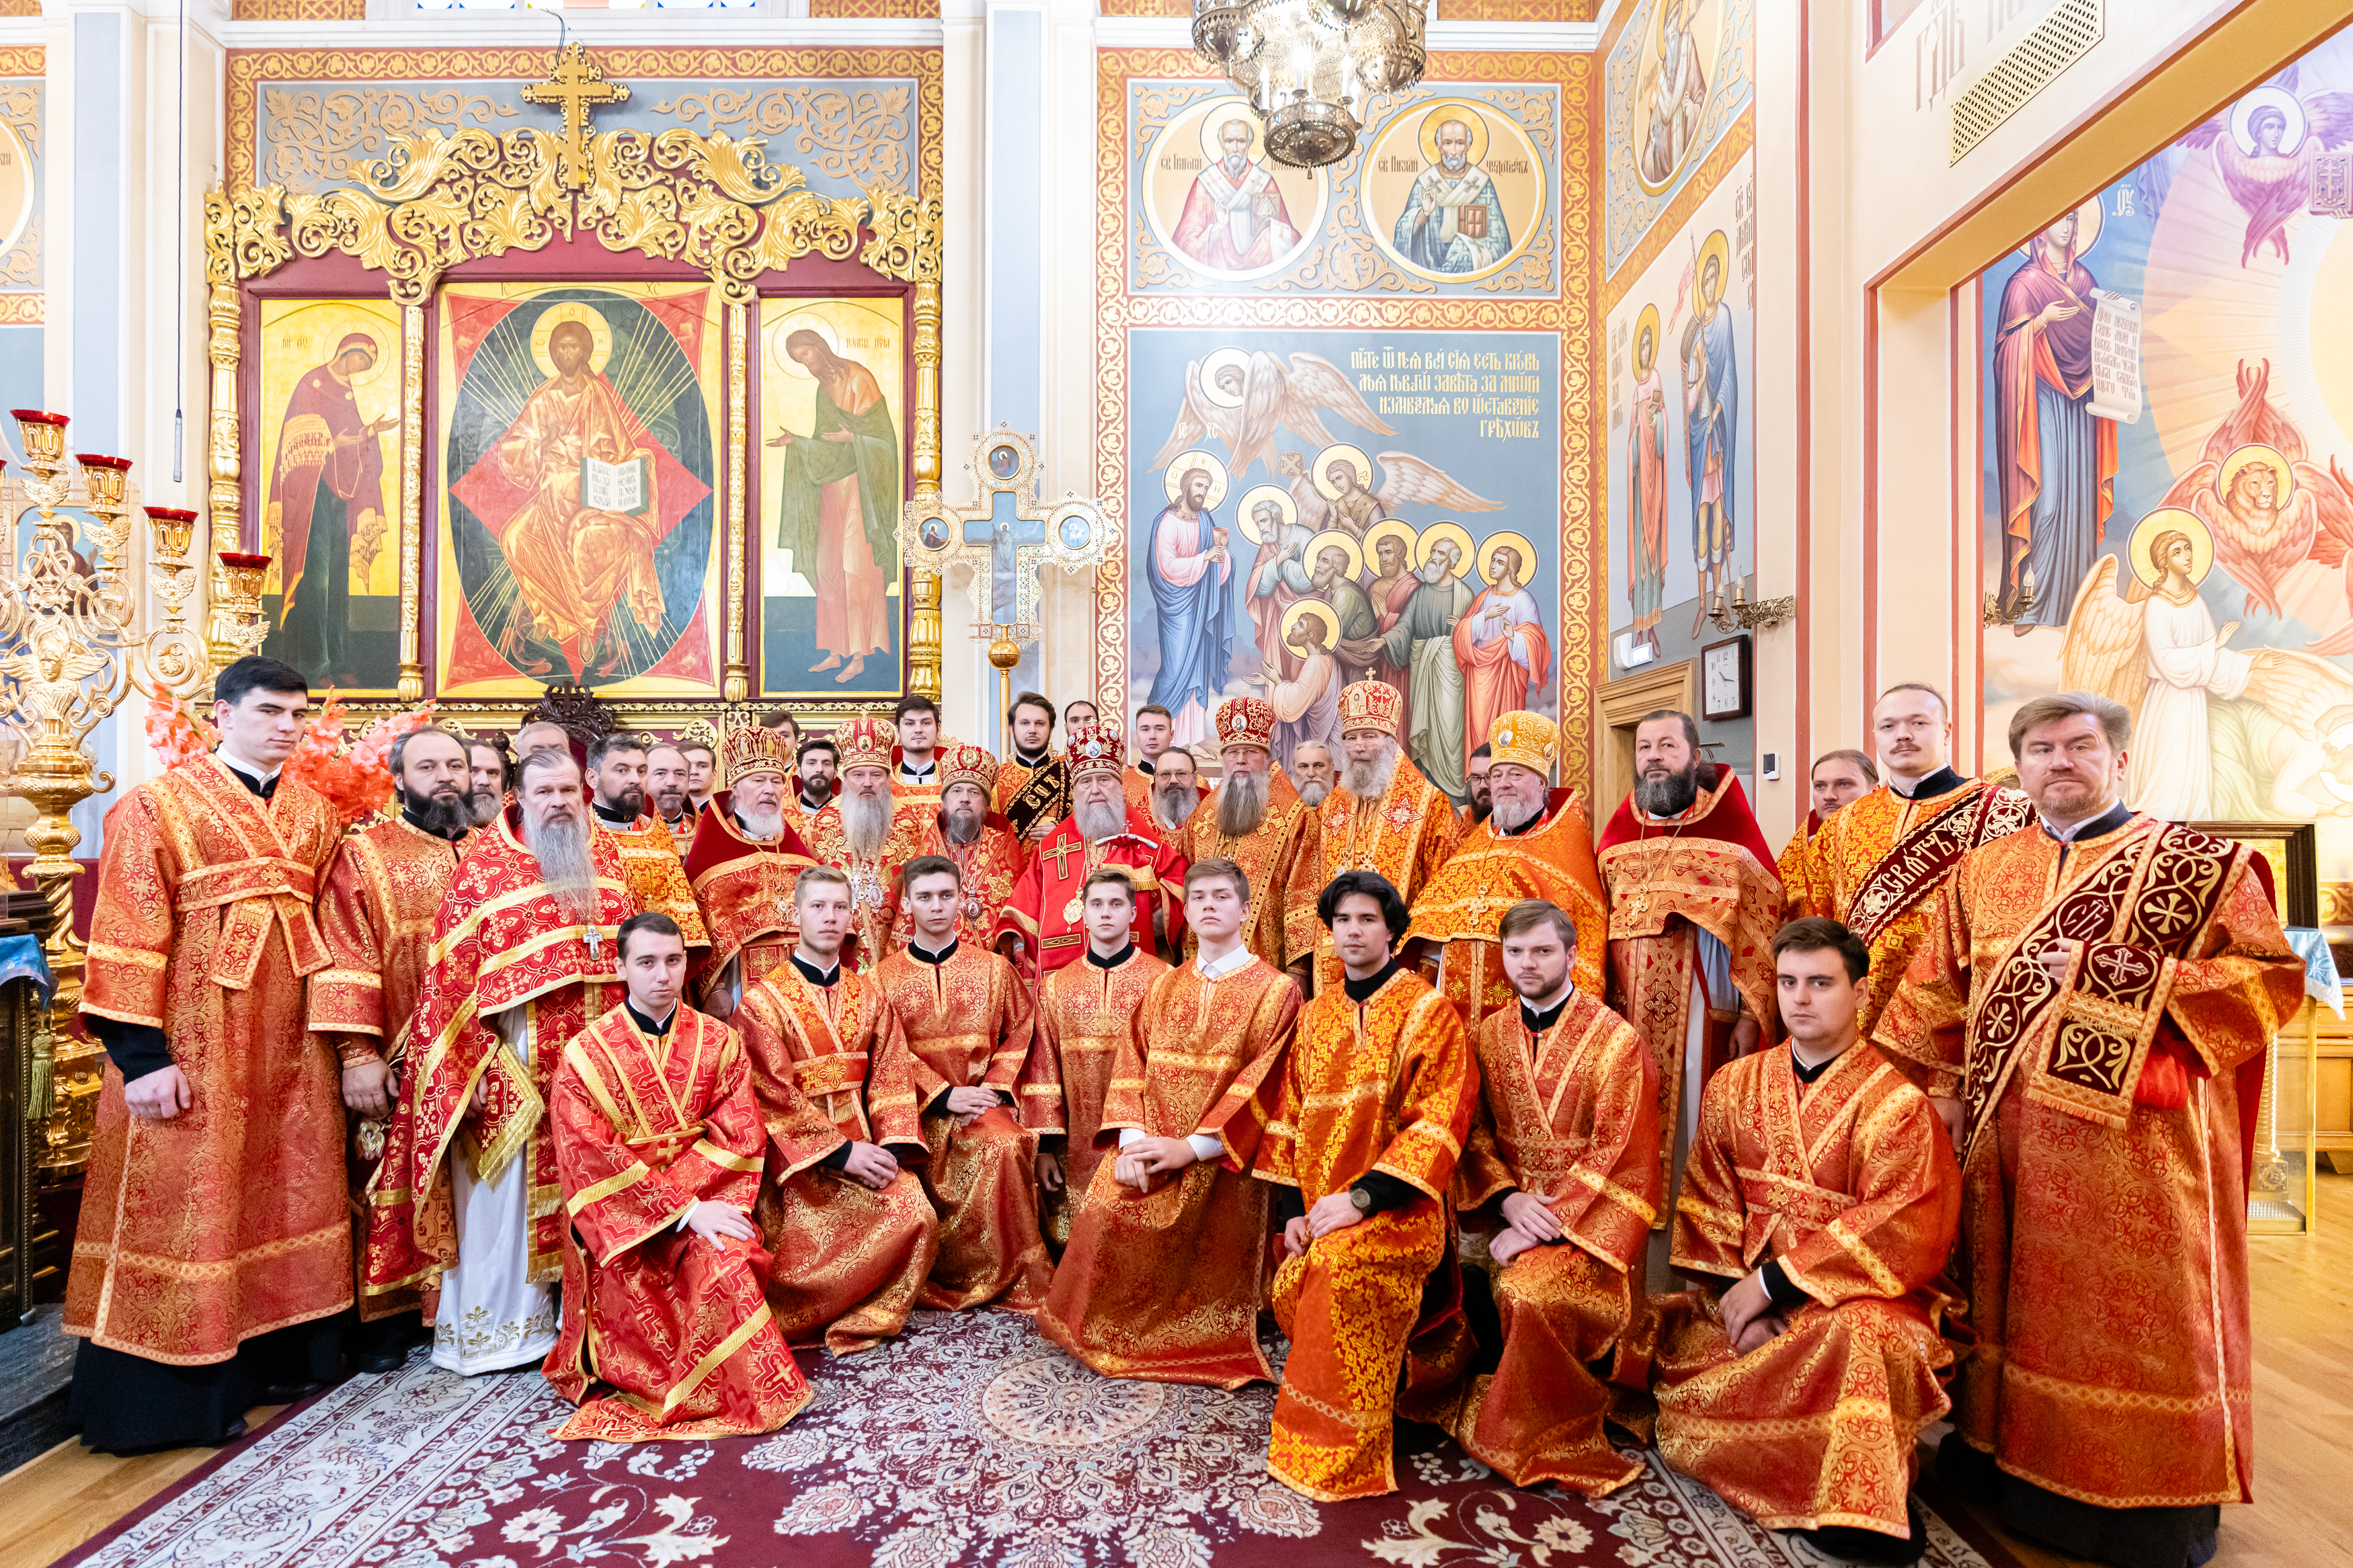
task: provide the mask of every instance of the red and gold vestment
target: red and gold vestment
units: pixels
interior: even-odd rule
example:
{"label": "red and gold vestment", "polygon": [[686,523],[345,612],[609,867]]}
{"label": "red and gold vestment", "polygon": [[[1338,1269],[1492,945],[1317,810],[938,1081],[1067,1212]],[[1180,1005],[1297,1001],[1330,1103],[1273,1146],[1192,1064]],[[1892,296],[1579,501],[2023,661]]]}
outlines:
{"label": "red and gold vestment", "polygon": [[685,945],[695,954],[710,946],[710,938],[682,859],[668,826],[651,815],[640,815],[629,827],[620,829],[599,821],[596,829],[611,836],[619,850],[625,876],[639,910],[665,914],[680,926]]}
{"label": "red and gold vestment", "polygon": [[1822,825],[1818,814],[1810,812],[1808,819],[1790,837],[1777,858],[1777,870],[1783,887],[1783,921],[1812,913],[1828,913],[1827,892],[1813,886],[1811,850]]}
{"label": "red and gold vestment", "polygon": [[751,1210],[760,1182],[765,1139],[744,1047],[726,1026],[680,1005],[663,1037],[647,1035],[624,1006],[615,1006],[564,1047],[549,1101],[566,1216],[561,1337],[542,1365],[543,1376],[578,1409],[554,1436],[576,1440],[702,1439],[773,1431],[810,1402],[813,1394],[772,1320],[763,1289],[773,1262],[757,1240],[712,1243],[681,1223],[700,1201]]}
{"label": "red and gold vestment", "polygon": [[[998,927],[1000,915],[1024,869],[1028,852],[1003,819],[991,815],[986,819],[979,837],[968,845],[953,843],[934,814],[919,837],[913,856],[943,856],[958,865],[961,887],[956,939],[985,948]],[[902,946],[913,935],[913,910],[900,907],[892,931],[892,952]]]}
{"label": "red and gold vestment", "polygon": [[1019,1084],[1021,1121],[1042,1137],[1060,1136],[1064,1185],[1060,1192],[1040,1195],[1041,1228],[1057,1247],[1068,1245],[1074,1212],[1088,1192],[1093,1171],[1107,1151],[1097,1143],[1107,1100],[1123,1048],[1129,1042],[1154,983],[1171,969],[1168,963],[1131,944],[1125,958],[1109,967],[1089,961],[1068,964],[1049,973],[1038,988],[1037,1042]]}
{"label": "red and gold vestment", "polygon": [[906,863],[916,857],[937,824],[937,804],[896,802],[881,848],[871,857],[852,852],[843,823],[840,800],[835,799],[819,811],[812,820],[808,846],[817,862],[843,871],[850,879],[851,935],[842,951],[843,963],[860,973],[871,973],[880,961],[897,949],[892,931],[900,922],[899,875]]}
{"label": "red and gold vestment", "polygon": [[313,917],[314,892],[336,849],[339,829],[332,805],[311,789],[284,777],[265,804],[211,756],[185,763],[132,791],[107,813],[81,1012],[160,1030],[191,1091],[191,1109],[164,1121],[131,1118],[121,1069],[107,1060],[64,1306],[65,1331],[150,1361],[192,1367],[230,1360],[242,1339],[338,1313],[353,1302],[352,1232],[343,1173],[344,1129],[337,1060],[306,1033],[303,979],[332,963]]}
{"label": "red and gold vestment", "polygon": [[[459,1257],[448,1161],[467,1158],[477,1179],[491,1183],[517,1158],[529,1179],[528,1279],[541,1284],[560,1278],[565,1219],[554,1138],[543,1112],[562,1046],[622,1000],[615,945],[619,924],[636,911],[616,847],[608,837],[590,835],[596,870],[594,920],[576,915],[551,894],[520,834],[521,807],[512,807],[474,836],[438,913],[410,1032],[400,1096],[373,1187],[364,1289],[373,1294],[422,1286],[428,1321],[438,1303],[437,1280]],[[485,1106],[470,1108],[476,1085],[485,1087]]]}
{"label": "red and gold vestment", "polygon": [[831,985],[813,984],[790,963],[746,993],[733,1020],[747,1049],[770,1152],[755,1215],[770,1255],[791,1261],[768,1280],[769,1304],[788,1343],[822,1343],[837,1356],[869,1349],[901,1331],[934,1261],[938,1222],[915,1173],[903,1167],[882,1190],[871,1189],[827,1163],[854,1142],[880,1143],[868,1100],[891,1092],[877,1074],[898,1069],[897,1093],[905,1094],[905,1056],[897,1020],[871,978],[840,971]]}
{"label": "red and gold vestment", "polygon": [[[959,942],[942,963],[922,962],[910,949],[886,958],[873,972],[874,984],[895,1015],[902,1037],[898,1064],[889,1067],[868,1100],[881,1143],[923,1152],[922,1184],[939,1215],[939,1253],[917,1302],[951,1310],[989,1303],[1031,1312],[1041,1299],[1052,1268],[1039,1226],[1034,1158],[1039,1136],[1018,1119],[1018,1089],[1033,1044],[1034,1020],[1029,990],[1003,957]],[[948,1089],[977,1087],[1003,1096],[1006,1102],[963,1123],[943,1103]]]}
{"label": "red and gold vestment", "polygon": [[[1389,881],[1410,908],[1452,852],[1460,826],[1451,802],[1428,782],[1400,749],[1390,785],[1377,800],[1361,801],[1335,784],[1317,814],[1316,865],[1303,875],[1319,895],[1343,870],[1372,870]],[[1315,988],[1318,992],[1340,986],[1344,973],[1326,931],[1316,936]]]}
{"label": "red and gold vestment", "polygon": [[[1269,776],[1265,814],[1255,831],[1240,838],[1228,836],[1218,826],[1218,796],[1209,796],[1174,837],[1175,849],[1187,866],[1206,858],[1228,858],[1240,868],[1249,882],[1250,910],[1242,935],[1249,951],[1279,971],[1311,961],[1321,929],[1314,906],[1324,884],[1314,880],[1316,818],[1288,777],[1277,767]],[[1188,931],[1183,942],[1183,956],[1191,957],[1198,943]],[[1181,881],[1171,895],[1181,902]]]}
{"label": "red and gold vestment", "polygon": [[1016,959],[1024,976],[1031,979],[1077,960],[1087,949],[1082,891],[1087,876],[1108,866],[1127,871],[1137,898],[1131,933],[1139,949],[1155,952],[1155,915],[1165,912],[1166,942],[1173,952],[1183,941],[1183,879],[1187,862],[1143,814],[1129,810],[1124,831],[1090,845],[1068,817],[1035,849],[1001,912],[992,944],[1010,934],[1020,939]]}
{"label": "red and gold vestment", "polygon": [[[1157,975],[1132,1031],[1118,1038],[1118,1062],[1095,1141],[1104,1145],[1073,1218],[1071,1238],[1038,1319],[1040,1332],[1103,1375],[1232,1388],[1273,1376],[1256,1337],[1268,1258],[1267,1188],[1250,1177],[1302,1005],[1293,981],[1244,949],[1208,978],[1196,962]],[[1217,1150],[1142,1193],[1116,1182],[1111,1154],[1124,1129],[1152,1137],[1215,1141]],[[1066,983],[1091,966],[1074,964],[1049,983]]]}
{"label": "red and gold vestment", "polygon": [[816,862],[787,814],[780,839],[756,841],[746,837],[733,815],[731,792],[722,791],[702,810],[686,868],[691,892],[702,910],[711,943],[710,954],[693,969],[692,992],[702,1006],[717,1013],[778,967],[786,966],[798,938],[793,892],[798,873]]}
{"label": "red and gold vestment", "polygon": [[[1960,1274],[1978,1345],[1964,1361],[1956,1392],[1956,1430],[2007,1472],[2059,1495],[2106,1509],[2238,1502],[2251,1498],[2252,1375],[2245,1231],[2247,1178],[2264,1047],[2302,999],[2302,964],[2283,938],[2264,859],[2244,846],[2135,814],[2117,828],[2064,846],[2037,828],[1971,850],[1936,896],[1915,964],[1879,1021],[1875,1039],[1933,1089],[1963,1100],[1966,1131]],[[2062,936],[2076,942],[2063,984],[2051,978],[2040,958]]]}
{"label": "red and gold vestment", "polygon": [[1493,1274],[1493,1291],[1504,1339],[1496,1370],[1469,1379],[1451,1427],[1465,1450],[1522,1487],[1550,1479],[1596,1497],[1615,1489],[1641,1470],[1614,1451],[1602,1428],[1614,1394],[1588,1367],[1609,1357],[1623,1380],[1640,1388],[1648,1348],[1642,1270],[1651,1226],[1660,1207],[1654,1066],[1641,1039],[1621,1018],[1580,987],[1542,1035],[1532,1032],[1516,1006],[1490,1012],[1475,1035],[1482,1085],[1478,1111],[1455,1173],[1454,1195],[1464,1213],[1492,1205],[1513,1190],[1549,1201],[1564,1234],[1558,1242],[1527,1248]]}
{"label": "red and gold vestment", "polygon": [[1474,1033],[1489,1015],[1516,1011],[1516,996],[1504,973],[1499,922],[1513,903],[1537,898],[1553,903],[1569,916],[1578,931],[1572,977],[1578,988],[1599,996],[1605,984],[1609,921],[1588,823],[1577,791],[1552,789],[1540,822],[1515,836],[1499,831],[1491,818],[1472,827],[1414,900],[1408,938],[1439,944],[1438,984]]}
{"label": "red and gold vestment", "polygon": [[1736,1282],[1771,1260],[1807,1300],[1779,1314],[1787,1329],[1745,1355],[1736,1354],[1723,1328],[1718,1297],[1704,1289],[1662,1299],[1654,1387],[1662,1455],[1771,1529],[1861,1528],[1908,1538],[1906,1497],[1915,1475],[1917,1434],[1950,1406],[1938,1373],[1953,1361],[1939,1325],[1947,1300],[1934,1287],[1954,1245],[1961,1190],[1947,1132],[1925,1096],[1872,1045],[1858,1041],[1806,1086],[1785,1047],[1761,1050],[1730,1063],[1708,1083],[1676,1207],[1672,1259],[1676,1269]]}
{"label": "red and gold vestment", "polygon": [[1035,766],[1022,761],[1018,752],[999,765],[991,799],[991,812],[1006,817],[1021,837],[1039,820],[1059,821],[1069,815],[1071,779],[1065,759],[1049,752],[1041,763]]}
{"label": "red and gold vestment", "polygon": [[1454,1384],[1469,1348],[1460,1310],[1459,1279],[1450,1266],[1453,1231],[1448,1192],[1479,1093],[1476,1060],[1456,1009],[1419,977],[1398,967],[1364,1003],[1352,1000],[1342,984],[1322,991],[1303,1009],[1274,1116],[1265,1131],[1254,1173],[1296,1192],[1307,1209],[1373,1171],[1413,1188],[1415,1198],[1314,1241],[1304,1255],[1283,1261],[1273,1281],[1273,1310],[1292,1345],[1274,1413],[1268,1466],[1276,1479],[1319,1501],[1394,1491],[1392,1425],[1402,1367],[1413,1351],[1408,1391]]}

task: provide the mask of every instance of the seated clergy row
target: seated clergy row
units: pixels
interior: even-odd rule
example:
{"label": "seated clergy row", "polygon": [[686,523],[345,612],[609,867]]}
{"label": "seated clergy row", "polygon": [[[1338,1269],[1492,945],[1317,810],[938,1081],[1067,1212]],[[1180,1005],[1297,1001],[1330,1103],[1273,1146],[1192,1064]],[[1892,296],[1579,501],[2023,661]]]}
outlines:
{"label": "seated clergy row", "polygon": [[[1482,806],[1462,820],[1397,748],[1397,693],[1367,682],[1341,694],[1342,758],[1273,767],[1273,709],[1234,698],[1215,714],[1226,778],[1205,800],[1163,731],[1140,786],[1116,731],[1080,722],[1060,755],[1021,704],[1014,763],[941,740],[929,703],[799,742],[756,729],[725,738],[726,788],[687,816],[684,755],[624,736],[592,747],[588,772],[529,726],[512,792],[495,756],[422,728],[394,748],[404,813],[344,837],[322,796],[280,773],[308,699],[300,673],[256,658],[221,677],[218,752],[135,790],[110,816],[85,1009],[111,1059],[83,1223],[69,1298],[77,1415],[94,1447],[219,1439],[251,1399],[333,1375],[333,1321],[353,1304],[379,1335],[421,1307],[438,1363],[464,1373],[536,1363],[579,1407],[564,1433],[617,1440],[769,1430],[808,1398],[790,1346],[853,1353],[901,1331],[912,1309],[1009,1308],[1103,1374],[1236,1386],[1272,1375],[1257,1333],[1265,1309],[1291,1340],[1269,1447],[1272,1473],[1319,1499],[1391,1489],[1394,1416],[1436,1424],[1510,1479],[1608,1492],[1636,1472],[1604,1435],[1609,1420],[1761,1519],[1856,1556],[1917,1555],[1908,1494],[1917,1432],[1961,1400],[1945,1462],[2023,1530],[2165,1568],[2212,1540],[2212,1502],[2244,1496],[2244,1282],[2233,1075],[2295,997],[2295,964],[2247,852],[2116,806],[2123,719],[2085,698],[2030,702],[2011,735],[2028,799],[1950,774],[1940,698],[1900,688],[1881,705],[1891,784],[1844,808],[1778,875],[1730,772],[1704,762],[1686,715],[1653,714],[1637,730],[1638,784],[1595,844],[1541,716],[1503,714],[1481,748]],[[2187,1238],[2199,1205],[2237,1265],[2166,1305],[2170,1334],[2126,1330],[2118,1271],[2020,1186],[2024,1165],[2091,1168]],[[1642,1289],[1654,1229],[1701,1289],[1661,1299]],[[2120,1431],[2098,1414],[2146,1387],[2155,1416]],[[399,1342],[363,1335],[363,1365],[397,1363]],[[2216,1422],[2168,1419],[2212,1384]],[[1483,1262],[1465,1271],[1457,1231],[1486,1235]],[[1957,1233],[1968,1291],[1944,1282]]]}

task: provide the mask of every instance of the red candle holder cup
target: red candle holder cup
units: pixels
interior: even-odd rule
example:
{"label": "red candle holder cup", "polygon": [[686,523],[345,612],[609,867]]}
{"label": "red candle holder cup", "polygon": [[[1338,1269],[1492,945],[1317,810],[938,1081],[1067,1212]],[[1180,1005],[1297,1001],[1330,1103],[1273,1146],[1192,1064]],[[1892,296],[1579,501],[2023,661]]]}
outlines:
{"label": "red candle holder cup", "polygon": [[158,521],[194,522],[200,514],[195,510],[152,505],[142,508],[149,518]]}
{"label": "red candle holder cup", "polygon": [[259,571],[267,567],[272,559],[269,555],[223,551],[218,553],[218,559],[223,565],[232,569]]}
{"label": "red candle holder cup", "polygon": [[30,409],[11,409],[11,416],[20,421],[62,427],[69,424],[69,416],[62,415]]}
{"label": "red candle holder cup", "polygon": [[77,453],[76,461],[85,467],[99,467],[121,471],[128,471],[132,466],[132,459],[101,454]]}

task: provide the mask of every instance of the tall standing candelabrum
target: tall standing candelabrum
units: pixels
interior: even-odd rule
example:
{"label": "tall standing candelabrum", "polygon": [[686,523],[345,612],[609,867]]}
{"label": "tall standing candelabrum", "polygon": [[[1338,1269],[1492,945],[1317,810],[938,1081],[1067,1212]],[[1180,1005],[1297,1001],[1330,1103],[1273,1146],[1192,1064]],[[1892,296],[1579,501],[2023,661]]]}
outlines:
{"label": "tall standing candelabrum", "polygon": [[47,903],[43,944],[56,982],[53,1001],[36,1033],[33,1093],[26,1115],[47,1125],[38,1165],[52,1180],[85,1164],[100,1086],[99,1048],[73,1030],[82,988],[84,949],[71,921],[79,833],[69,815],[85,798],[113,788],[113,777],[97,770],[87,740],[134,689],[177,704],[199,692],[217,667],[221,615],[234,606],[217,599],[213,646],[190,625],[187,611],[200,577],[190,558],[198,514],[191,510],[151,506],[148,579],[159,613],[150,618],[130,569],[131,461],[95,454],[77,454],[78,477],[67,470],[65,415],[16,410],[25,477],[0,486],[0,511],[24,552],[0,561],[0,719],[20,751],[8,788],[32,805],[39,818],[25,836],[35,855],[27,872]]}

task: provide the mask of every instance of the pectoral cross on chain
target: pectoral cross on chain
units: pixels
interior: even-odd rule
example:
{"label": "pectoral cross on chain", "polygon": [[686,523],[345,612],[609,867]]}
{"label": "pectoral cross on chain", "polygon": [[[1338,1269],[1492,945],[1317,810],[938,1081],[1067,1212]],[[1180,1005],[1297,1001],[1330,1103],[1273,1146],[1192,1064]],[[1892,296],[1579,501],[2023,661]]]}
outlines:
{"label": "pectoral cross on chain", "polygon": [[1072,855],[1084,855],[1084,847],[1081,844],[1065,840],[1043,851],[1043,855],[1055,860],[1055,874],[1058,880],[1067,879],[1067,861]]}
{"label": "pectoral cross on chain", "polygon": [[593,959],[598,954],[600,933],[596,928],[591,926],[586,934],[586,944]]}
{"label": "pectoral cross on chain", "polygon": [[627,85],[607,81],[600,68],[586,58],[585,45],[575,42],[565,47],[548,80],[524,87],[521,95],[528,102],[559,107],[565,119],[561,146],[565,182],[576,191],[589,184],[590,165],[587,151],[589,110],[627,102],[632,94]]}

